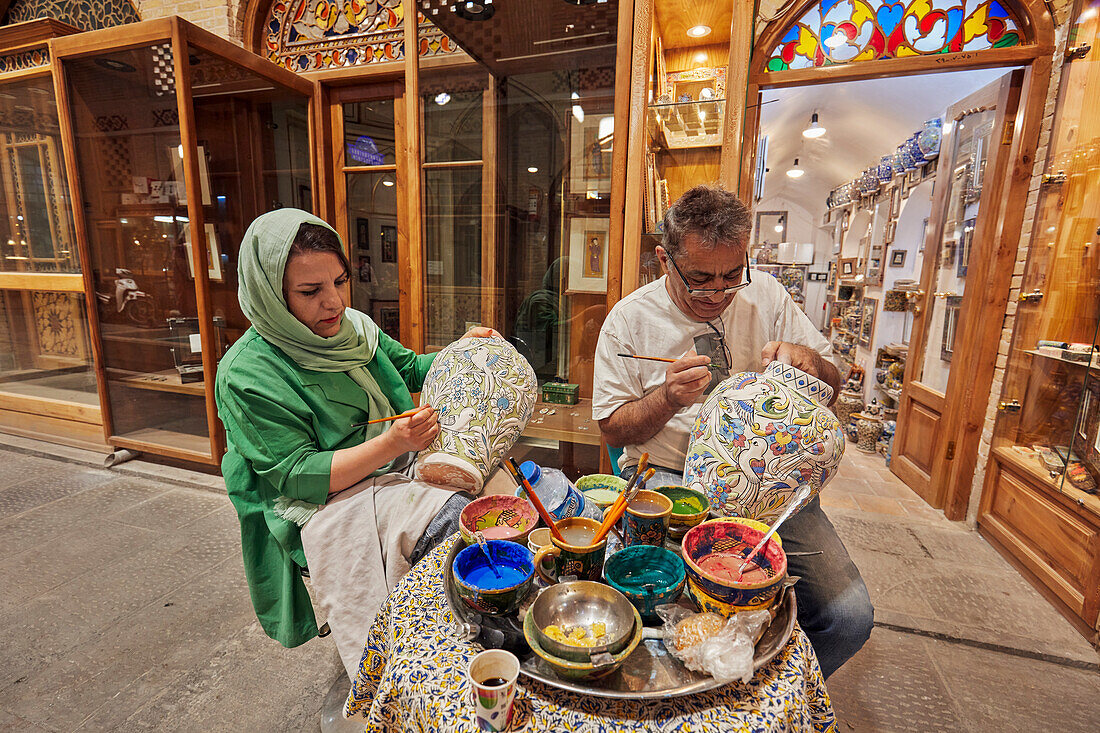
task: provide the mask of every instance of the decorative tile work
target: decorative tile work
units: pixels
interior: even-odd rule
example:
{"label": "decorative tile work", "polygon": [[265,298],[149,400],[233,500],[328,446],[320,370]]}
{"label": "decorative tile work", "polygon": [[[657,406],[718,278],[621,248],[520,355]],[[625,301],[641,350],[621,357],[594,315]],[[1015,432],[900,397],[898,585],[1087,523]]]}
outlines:
{"label": "decorative tile work", "polygon": [[[356,0],[341,3],[330,0],[289,0],[273,2],[264,23],[265,32],[262,53],[270,60],[295,72],[315,71],[320,69],[400,60],[404,58],[403,31],[403,8],[401,0]],[[419,55],[424,56],[445,55],[459,50],[448,37],[418,14]]]}
{"label": "decorative tile work", "polygon": [[6,17],[7,25],[42,18],[52,18],[69,24],[85,31],[117,26],[141,21],[140,16],[132,0],[14,0],[9,8]]}
{"label": "decorative tile work", "polygon": [[81,325],[81,311],[79,299],[70,294],[64,293],[34,291],[32,297],[35,327],[40,354],[44,355],[68,357],[82,359],[86,358]]}
{"label": "decorative tile work", "polygon": [[0,73],[44,66],[50,64],[50,58],[48,48],[41,48],[12,54],[0,55]]}
{"label": "decorative tile work", "polygon": [[[820,0],[788,28],[771,52],[766,67],[767,71],[808,68],[865,61],[1010,47],[1029,41],[1025,36],[1012,3],[995,0],[910,0],[906,2],[888,3],[878,0]],[[838,33],[847,39],[832,48],[824,42]]]}

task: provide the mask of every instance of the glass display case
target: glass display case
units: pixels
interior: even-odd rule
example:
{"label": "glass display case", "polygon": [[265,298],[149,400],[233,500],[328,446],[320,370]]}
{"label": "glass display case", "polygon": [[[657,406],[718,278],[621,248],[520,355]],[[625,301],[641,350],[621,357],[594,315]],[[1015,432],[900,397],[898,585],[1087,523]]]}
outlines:
{"label": "glass display case", "polygon": [[223,439],[213,403],[213,377],[219,357],[248,327],[237,301],[237,248],[247,226],[260,213],[287,205],[312,211],[313,189],[310,158],[309,83],[186,22],[172,18],[86,34],[57,43],[54,50],[63,131],[69,151],[69,180],[75,198],[84,202],[76,221],[82,259],[103,302],[93,333],[105,434],[110,445],[207,463],[220,461]]}
{"label": "glass display case", "polygon": [[1100,115],[1093,101],[1100,92],[1100,33],[1095,4],[1077,3],[1078,22],[1068,45],[1085,51],[1071,55],[1064,68],[1046,173],[1043,177],[1007,365],[978,519],[980,529],[1016,558],[1090,628],[1096,627],[1100,595],[1097,591],[1100,562],[1095,549],[1100,538],[1100,438],[1100,358],[1097,351],[1097,327],[1100,320],[1100,211],[1094,194],[1100,187]]}

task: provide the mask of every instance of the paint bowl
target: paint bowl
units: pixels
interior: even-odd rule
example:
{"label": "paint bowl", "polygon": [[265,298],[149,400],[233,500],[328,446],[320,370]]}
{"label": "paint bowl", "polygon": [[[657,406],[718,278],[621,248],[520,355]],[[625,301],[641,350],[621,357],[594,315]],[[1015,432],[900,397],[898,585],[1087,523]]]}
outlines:
{"label": "paint bowl", "polygon": [[682,536],[688,529],[705,521],[709,513],[710,507],[710,501],[703,492],[684,486],[663,486],[652,489],[669,498],[673,503],[672,513],[670,517],[670,533],[675,529],[675,534]]}
{"label": "paint bowl", "polygon": [[[720,518],[708,519],[707,522],[730,522],[739,524],[762,531],[766,533],[770,528],[769,524],[754,519],[739,517],[718,517]],[[782,540],[778,531],[771,537],[782,548]]]}
{"label": "paint bowl", "polygon": [[681,544],[681,555],[686,565],[689,592],[701,606],[710,601],[724,608],[753,609],[767,608],[773,603],[781,588],[787,573],[787,563],[785,553],[777,543],[769,542],[754,560],[759,569],[749,571],[741,581],[736,580],[738,568],[766,532],[737,522],[718,521],[702,523],[688,530]]}
{"label": "paint bowl", "polygon": [[[617,655],[630,643],[636,629],[642,627],[637,613],[625,596],[610,586],[593,581],[582,580],[556,584],[540,593],[528,610],[527,618],[534,621],[536,640],[541,648],[558,659],[576,662],[589,662],[591,656],[604,653]],[[546,627],[555,626],[566,634],[575,627],[591,631],[594,624],[603,624],[605,643],[592,646],[584,646],[569,644],[553,638],[545,632]]]}
{"label": "paint bowl", "polygon": [[505,540],[525,544],[528,534],[538,523],[538,516],[536,510],[525,498],[503,495],[492,495],[479,498],[469,503],[460,514],[460,533],[463,541],[468,545],[474,544],[473,532],[481,531],[487,540]]}
{"label": "paint bowl", "polygon": [[626,481],[617,476],[606,474],[594,474],[584,476],[577,480],[576,486],[584,495],[587,502],[592,502],[602,511],[613,504],[627,484]]}
{"label": "paint bowl", "polygon": [[619,669],[630,655],[634,652],[643,637],[643,627],[640,618],[635,610],[636,623],[633,634],[623,649],[596,662],[589,659],[585,661],[574,661],[555,656],[542,647],[537,636],[537,627],[531,614],[527,614],[523,625],[524,635],[532,651],[553,670],[556,675],[562,679],[579,682],[598,679],[607,676]]}
{"label": "paint bowl", "polygon": [[530,592],[534,572],[533,555],[525,546],[513,542],[500,540],[490,540],[486,543],[488,551],[493,558],[493,568],[480,545],[470,545],[458,553],[452,566],[453,575],[458,594],[469,606],[479,613],[494,616],[504,615],[515,611]]}
{"label": "paint bowl", "polygon": [[646,545],[640,545],[626,548],[608,558],[604,569],[605,577],[609,585],[623,594],[638,611],[645,622],[657,619],[655,610],[658,605],[673,603],[679,598],[684,589],[686,573],[684,562],[677,554],[665,548]]}

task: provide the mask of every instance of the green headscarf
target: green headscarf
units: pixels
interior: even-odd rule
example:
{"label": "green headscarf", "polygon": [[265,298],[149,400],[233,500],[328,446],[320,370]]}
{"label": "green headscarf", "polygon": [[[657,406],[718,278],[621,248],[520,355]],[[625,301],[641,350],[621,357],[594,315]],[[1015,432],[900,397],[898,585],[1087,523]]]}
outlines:
{"label": "green headscarf", "polygon": [[[307,212],[293,208],[283,208],[258,216],[247,229],[240,247],[238,296],[242,311],[259,334],[304,369],[323,372],[345,372],[368,394],[371,420],[395,414],[390,402],[366,367],[373,358],[378,344],[379,327],[365,314],[349,307],[344,310],[339,332],[331,337],[323,337],[314,333],[288,310],[283,292],[283,280],[288,253],[302,223],[320,225],[336,233],[326,222]],[[380,424],[366,427],[366,440],[382,433],[387,426]],[[379,476],[390,468],[388,464],[374,473]]]}

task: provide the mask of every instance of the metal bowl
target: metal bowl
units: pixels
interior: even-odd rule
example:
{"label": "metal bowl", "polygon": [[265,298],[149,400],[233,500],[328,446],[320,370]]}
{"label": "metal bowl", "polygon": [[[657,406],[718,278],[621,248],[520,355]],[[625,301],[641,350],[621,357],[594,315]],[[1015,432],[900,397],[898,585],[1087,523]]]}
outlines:
{"label": "metal bowl", "polygon": [[[605,677],[619,669],[639,646],[643,635],[643,626],[636,610],[632,609],[635,620],[633,633],[627,637],[625,645],[616,654],[604,653],[579,661],[561,658],[551,653],[540,645],[540,630],[529,612],[524,620],[523,630],[525,638],[534,654],[552,670],[551,678],[574,682],[584,682]],[[561,688],[550,679],[536,677]]]}
{"label": "metal bowl", "polygon": [[[532,619],[539,646],[553,657],[576,662],[589,662],[593,656],[603,653],[615,655],[622,651],[630,642],[636,626],[641,627],[641,623],[633,606],[623,594],[607,585],[593,581],[581,580],[555,584],[542,592],[530,607],[528,614]],[[595,621],[605,624],[606,644],[590,647],[567,645],[548,636],[542,630],[553,624],[565,630],[578,626],[590,629]]]}

